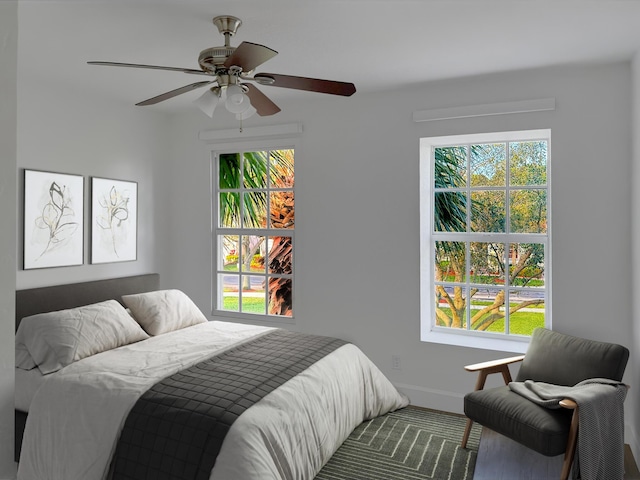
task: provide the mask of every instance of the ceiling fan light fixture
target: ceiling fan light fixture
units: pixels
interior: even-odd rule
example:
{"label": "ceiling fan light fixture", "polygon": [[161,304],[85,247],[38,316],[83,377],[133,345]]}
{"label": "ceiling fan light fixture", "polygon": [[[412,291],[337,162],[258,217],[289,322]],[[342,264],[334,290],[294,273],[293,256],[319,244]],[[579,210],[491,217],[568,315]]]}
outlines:
{"label": "ceiling fan light fixture", "polygon": [[204,113],[212,119],[215,110],[217,106],[220,101],[221,92],[219,87],[215,87],[208,89],[199,97],[192,102]]}
{"label": "ceiling fan light fixture", "polygon": [[227,88],[225,106],[228,111],[235,114],[242,114],[252,107],[249,98],[245,94],[241,87],[237,85],[229,85]]}

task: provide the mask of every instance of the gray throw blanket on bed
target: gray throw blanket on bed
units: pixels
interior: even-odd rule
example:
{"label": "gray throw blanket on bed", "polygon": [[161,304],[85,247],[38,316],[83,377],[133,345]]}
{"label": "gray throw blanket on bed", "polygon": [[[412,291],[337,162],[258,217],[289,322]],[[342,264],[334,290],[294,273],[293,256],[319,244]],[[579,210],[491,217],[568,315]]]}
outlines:
{"label": "gray throw blanket on bed", "polygon": [[277,329],[181,371],[158,382],[139,398],[126,419],[113,460],[113,480],[208,480],[225,437],[234,422],[243,412],[295,376],[347,342],[338,339]]}
{"label": "gray throw blanket on bed", "polygon": [[623,383],[603,378],[586,379],[572,387],[561,386],[529,380],[508,383],[511,390],[546,408],[561,408],[559,402],[566,398],[574,400],[579,406],[578,413],[579,419],[578,442],[572,477],[584,480],[622,480],[624,476],[624,420],[623,403],[627,393],[627,388]]}

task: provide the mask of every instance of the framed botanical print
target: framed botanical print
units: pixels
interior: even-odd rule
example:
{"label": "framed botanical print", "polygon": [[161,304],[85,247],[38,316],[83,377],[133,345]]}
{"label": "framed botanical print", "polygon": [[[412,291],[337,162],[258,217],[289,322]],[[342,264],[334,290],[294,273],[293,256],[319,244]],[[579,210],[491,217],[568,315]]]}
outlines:
{"label": "framed botanical print", "polygon": [[137,182],[91,177],[91,264],[132,261],[137,259]]}
{"label": "framed botanical print", "polygon": [[24,204],[23,269],[28,269],[80,265],[84,262],[84,176],[24,169]]}

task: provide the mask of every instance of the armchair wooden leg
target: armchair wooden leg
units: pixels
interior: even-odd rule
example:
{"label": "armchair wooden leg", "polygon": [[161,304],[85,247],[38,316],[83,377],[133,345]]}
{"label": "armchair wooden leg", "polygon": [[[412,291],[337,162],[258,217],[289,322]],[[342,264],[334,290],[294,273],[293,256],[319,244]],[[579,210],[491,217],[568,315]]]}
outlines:
{"label": "armchair wooden leg", "polygon": [[473,423],[473,421],[472,420],[468,418],[466,424],[462,440],[461,445],[462,448],[466,448],[467,443],[469,438]]}
{"label": "armchair wooden leg", "polygon": [[561,475],[561,480],[568,480],[575,454],[577,444],[578,424],[578,408],[576,407],[573,411],[566,451],[565,452],[563,465]]}
{"label": "armchair wooden leg", "polygon": [[[467,420],[465,429],[462,440],[461,445],[462,448],[466,448],[467,443],[469,438],[473,423],[473,421],[468,418]],[[482,390],[484,387],[488,373],[487,371],[481,370],[476,381],[475,390]]]}
{"label": "armchair wooden leg", "polygon": [[[494,373],[501,373],[506,386],[512,379],[507,365],[501,365],[481,370],[480,369],[475,388],[476,391],[483,389],[488,375]],[[467,443],[472,429],[473,421],[468,418],[467,421],[461,444],[461,448],[466,448]]]}

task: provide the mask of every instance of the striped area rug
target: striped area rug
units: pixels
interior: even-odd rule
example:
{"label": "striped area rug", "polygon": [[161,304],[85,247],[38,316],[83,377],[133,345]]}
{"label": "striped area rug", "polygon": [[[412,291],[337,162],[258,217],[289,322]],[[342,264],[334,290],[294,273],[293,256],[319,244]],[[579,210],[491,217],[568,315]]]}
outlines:
{"label": "striped area rug", "polygon": [[474,424],[466,450],[459,447],[465,425],[466,417],[412,407],[408,407],[363,423],[358,426],[314,479],[317,480],[423,480],[427,479],[448,480],[472,480],[481,432],[481,426]]}

